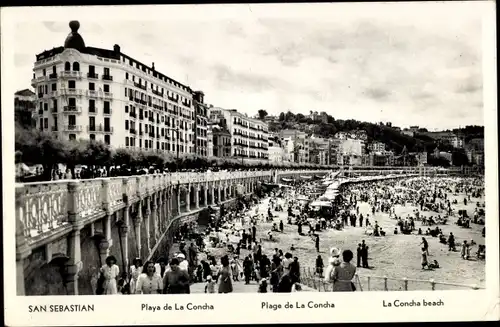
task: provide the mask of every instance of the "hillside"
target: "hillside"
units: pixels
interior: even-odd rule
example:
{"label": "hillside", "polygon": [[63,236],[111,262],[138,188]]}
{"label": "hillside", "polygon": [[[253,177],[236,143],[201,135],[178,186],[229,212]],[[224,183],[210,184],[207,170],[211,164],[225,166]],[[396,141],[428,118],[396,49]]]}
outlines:
{"label": "hillside", "polygon": [[[283,129],[297,129],[310,134],[315,134],[327,138],[333,137],[338,132],[346,132],[358,130],[362,130],[366,131],[368,138],[368,142],[377,141],[386,144],[388,150],[392,150],[395,154],[400,154],[406,146],[407,152],[417,152],[426,151],[430,153],[438,146],[438,142],[430,136],[420,133],[416,133],[413,137],[403,134],[398,130],[390,126],[354,120],[337,120],[327,114],[327,122],[315,121],[301,114],[294,114],[290,112],[285,113],[281,112],[278,121],[269,124],[271,131],[277,132]],[[466,127],[444,132],[451,132],[463,134],[467,143],[472,138],[484,138],[484,127],[480,126],[466,126]],[[439,149],[443,151],[453,151],[453,147],[449,144],[443,143],[439,143]],[[428,132],[422,128],[421,132]]]}

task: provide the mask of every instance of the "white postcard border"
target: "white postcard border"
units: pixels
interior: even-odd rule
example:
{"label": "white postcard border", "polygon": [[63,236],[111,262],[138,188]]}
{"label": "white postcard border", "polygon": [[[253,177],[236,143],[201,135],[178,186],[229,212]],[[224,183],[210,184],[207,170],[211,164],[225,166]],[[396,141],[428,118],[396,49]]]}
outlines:
{"label": "white postcard border", "polygon": [[[57,326],[80,325],[161,324],[194,324],[300,322],[367,322],[483,320],[494,320],[499,318],[499,292],[498,177],[496,76],[495,13],[493,2],[482,2],[484,12],[483,29],[483,57],[485,137],[486,200],[487,206],[486,215],[488,259],[486,263],[486,290],[468,291],[443,291],[324,293],[261,294],[199,295],[181,296],[155,295],[102,297],[98,296],[40,296],[24,297],[16,296],[15,247],[15,220],[10,218],[15,213],[13,188],[14,182],[14,136],[12,124],[14,120],[12,95],[15,91],[8,81],[17,77],[13,65],[13,45],[23,40],[15,40],[13,33],[15,23],[22,20],[39,19],[40,14],[50,20],[59,20],[62,12],[76,8],[1,8],[2,45],[2,120],[4,240],[4,299],[6,324],[10,326],[29,326],[52,325]],[[74,304],[94,305],[95,312],[53,313],[29,313],[29,305],[43,305]],[[384,303],[396,301],[424,300],[429,301],[442,300],[445,304],[441,307],[384,307]],[[190,310],[162,310],[166,303],[174,308],[189,303],[211,304],[215,310],[194,311]],[[124,17],[138,17],[133,8],[115,8],[113,19],[124,13]],[[332,302],[336,308],[322,309],[307,309],[309,300],[318,303]],[[163,307],[159,312],[140,311],[143,303]],[[280,310],[261,309],[262,302],[283,305]],[[300,309],[285,308],[286,302],[306,304],[306,308]],[[97,14],[87,8],[79,8],[79,18],[84,14]],[[234,6],[229,6],[224,14],[230,16]],[[97,17],[104,18],[102,6]],[[214,13],[218,11],[212,7],[206,10]],[[153,10],[151,17],[157,17]]]}

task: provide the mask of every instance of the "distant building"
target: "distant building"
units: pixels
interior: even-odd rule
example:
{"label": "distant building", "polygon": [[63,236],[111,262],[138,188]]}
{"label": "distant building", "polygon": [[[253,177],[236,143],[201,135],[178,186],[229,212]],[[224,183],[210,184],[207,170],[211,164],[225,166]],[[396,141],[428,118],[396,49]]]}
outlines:
{"label": "distant building", "polygon": [[269,141],[268,153],[269,155],[269,161],[274,163],[288,161],[285,154],[285,150],[281,145],[280,143],[275,141],[276,140],[270,138]]}
{"label": "distant building", "polygon": [[36,121],[34,118],[34,114],[36,106],[36,94],[29,89],[25,89],[16,92],[14,98],[14,103],[15,121],[25,128],[36,127]]}
{"label": "distant building", "polygon": [[[238,158],[243,158],[261,160],[268,160],[268,124],[263,121],[251,118],[239,112],[235,109],[228,109],[213,107],[209,109],[208,115],[211,122],[216,123],[226,127],[231,136],[231,156]],[[215,152],[215,143],[214,150]]]}
{"label": "distant building", "polygon": [[428,153],[426,152],[419,152],[421,153],[416,153],[415,156],[418,165],[426,165],[428,162]]}
{"label": "distant building", "polygon": [[413,137],[415,133],[415,132],[406,128],[402,130],[401,133],[405,135]]}
{"label": "distant building", "polygon": [[369,143],[367,147],[370,152],[380,152],[385,151],[385,144],[381,142],[373,141],[375,142]]}

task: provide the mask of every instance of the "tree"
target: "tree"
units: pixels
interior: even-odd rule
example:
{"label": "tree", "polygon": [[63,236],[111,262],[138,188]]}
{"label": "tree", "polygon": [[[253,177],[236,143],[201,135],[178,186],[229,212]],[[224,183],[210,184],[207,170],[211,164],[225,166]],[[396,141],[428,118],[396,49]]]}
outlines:
{"label": "tree", "polygon": [[268,117],[268,114],[266,110],[261,109],[259,110],[258,111],[259,119],[263,120],[267,115]]}

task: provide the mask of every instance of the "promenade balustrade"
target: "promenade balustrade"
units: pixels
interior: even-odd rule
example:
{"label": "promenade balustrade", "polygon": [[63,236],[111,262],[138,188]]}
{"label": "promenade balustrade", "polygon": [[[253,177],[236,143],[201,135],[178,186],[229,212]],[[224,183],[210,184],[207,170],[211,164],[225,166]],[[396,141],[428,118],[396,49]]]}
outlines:
{"label": "promenade balustrade", "polygon": [[[462,290],[479,290],[485,288],[474,284],[464,284],[436,281],[432,279],[426,280],[406,278],[404,277],[392,277],[371,275],[367,275],[358,272],[352,280],[356,288],[356,291],[392,291],[433,290],[431,291],[449,289]],[[314,269],[309,267],[301,269],[301,274],[300,279],[303,284],[319,292],[329,292],[333,291],[333,283],[317,275]]]}

